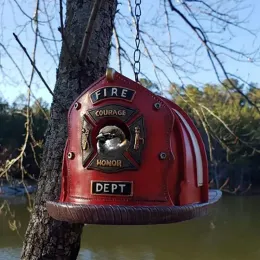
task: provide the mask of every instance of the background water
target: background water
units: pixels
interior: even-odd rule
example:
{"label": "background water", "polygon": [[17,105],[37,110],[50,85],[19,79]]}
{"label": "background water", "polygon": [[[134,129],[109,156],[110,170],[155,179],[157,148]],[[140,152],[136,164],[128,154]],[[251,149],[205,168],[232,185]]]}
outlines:
{"label": "background water", "polygon": [[[260,197],[238,197],[224,196],[209,216],[183,223],[162,225],[146,226],[109,226],[89,225],[84,227],[81,249],[78,259],[83,260],[156,260],[243,260],[260,260]],[[6,260],[19,259],[22,243],[22,237],[26,229],[29,218],[29,214],[20,198],[15,198],[12,202],[11,209],[15,214],[15,218],[21,222],[20,235],[10,229],[8,220],[12,219],[9,215],[0,214],[0,260]]]}

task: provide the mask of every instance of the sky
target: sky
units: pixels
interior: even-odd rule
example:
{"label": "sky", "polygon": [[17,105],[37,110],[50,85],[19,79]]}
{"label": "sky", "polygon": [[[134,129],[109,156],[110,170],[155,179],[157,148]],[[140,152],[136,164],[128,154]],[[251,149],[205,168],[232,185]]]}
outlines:
{"label": "sky", "polygon": [[[196,36],[190,29],[179,17],[168,10],[172,22],[171,35],[173,55],[170,60],[168,54],[163,54],[153,43],[151,37],[157,41],[163,50],[168,50],[169,42],[169,35],[165,25],[163,1],[142,0],[141,29],[150,35],[142,35],[147,43],[148,48],[155,65],[160,67],[161,72],[154,73],[154,64],[142,54],[141,59],[141,71],[147,75],[152,81],[161,85],[166,89],[169,85],[168,79],[172,82],[189,84],[193,83],[199,86],[208,83],[217,83],[217,79],[211,64],[207,56],[204,48],[199,48],[200,44]],[[0,0],[0,97],[10,102],[14,102],[20,94],[27,94],[27,89],[24,79],[29,82],[30,74],[32,69],[30,63],[11,33],[15,32],[30,54],[33,50],[35,25],[27,18],[35,14],[35,1],[25,0],[8,1]],[[39,23],[40,32],[44,39],[38,41],[36,56],[36,64],[49,86],[53,89],[55,83],[56,71],[61,43],[61,38],[57,29],[59,25],[59,6],[55,5],[58,1],[46,0],[40,2]],[[247,18],[243,25],[245,29],[239,29],[235,28],[210,35],[212,41],[220,42],[227,47],[248,52],[260,46],[259,34],[259,26],[260,0],[246,0],[240,5],[236,6],[237,10],[234,14],[241,20]],[[249,55],[245,62],[239,62],[223,54],[223,50],[217,49],[227,71],[237,75],[249,82],[260,82],[259,77],[260,69],[254,63],[260,56],[259,52],[254,55]],[[116,23],[118,33],[122,39],[121,44],[132,61],[134,49],[128,45],[134,46],[134,40],[135,32],[131,25],[132,20],[126,0],[122,0],[118,8],[121,14],[117,16]],[[41,97],[45,101],[50,103],[52,98],[37,75],[33,79],[32,89],[33,93],[37,98]],[[134,75],[129,63],[123,60],[123,74],[134,80]],[[227,1],[220,9],[229,13],[237,0]],[[109,66],[119,70],[116,53],[112,52]],[[206,28],[213,31],[218,29],[205,20],[200,23]],[[182,1],[172,0],[178,9],[183,10]],[[196,6],[192,6],[194,12],[199,15],[201,10]],[[256,37],[244,30],[251,29],[255,30]],[[169,60],[177,64],[177,75]],[[24,78],[22,78],[14,63],[16,63]],[[222,1],[210,0],[206,3],[214,3]],[[231,54],[240,59],[241,55]],[[190,74],[181,70],[183,70],[190,70]],[[187,16],[191,22],[193,17]],[[145,50],[142,44],[140,49]],[[56,42],[52,41],[55,36]],[[5,50],[9,53],[12,59],[8,55]],[[222,74],[220,79],[224,79]],[[183,80],[179,80],[179,75]],[[192,65],[197,64],[196,68]]]}

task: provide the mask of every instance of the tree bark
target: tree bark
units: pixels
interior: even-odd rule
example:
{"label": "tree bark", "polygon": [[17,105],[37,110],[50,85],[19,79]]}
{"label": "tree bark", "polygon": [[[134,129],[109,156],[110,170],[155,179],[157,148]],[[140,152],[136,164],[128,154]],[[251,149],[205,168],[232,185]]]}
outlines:
{"label": "tree bark", "polygon": [[61,171],[63,152],[67,136],[67,112],[74,99],[85,89],[105,73],[108,60],[114,18],[117,4],[117,0],[104,0],[96,19],[88,48],[88,54],[86,60],[86,65],[79,64],[77,58],[80,52],[81,45],[94,0],[67,0],[66,7],[66,18],[64,32],[65,40],[62,45],[59,67],[57,71],[57,77],[51,109],[51,116],[46,134],[46,139],[41,168],[41,172],[38,183],[38,189],[36,194],[35,207],[29,222],[22,251],[21,259],[25,260],[32,259],[60,259],[64,260],[68,259],[72,260],[76,259],[80,248],[80,241],[83,225],[79,224],[71,224],[57,221],[49,217],[45,205],[46,200],[58,200],[60,192],[60,187]]}

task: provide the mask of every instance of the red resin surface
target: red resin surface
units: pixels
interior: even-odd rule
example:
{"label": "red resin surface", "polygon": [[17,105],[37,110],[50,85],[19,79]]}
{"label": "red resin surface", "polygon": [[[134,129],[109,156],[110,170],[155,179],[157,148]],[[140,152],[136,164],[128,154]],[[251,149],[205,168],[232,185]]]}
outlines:
{"label": "red resin surface", "polygon": [[[115,80],[108,82],[105,76],[88,88],[74,103],[71,107],[68,116],[68,138],[64,153],[62,173],[62,183],[60,201],[72,204],[99,205],[152,206],[180,206],[193,203],[203,203],[208,201],[208,174],[206,154],[202,140],[198,131],[191,120],[183,110],[171,101],[155,95],[143,87],[118,73],[115,73]],[[100,129],[111,122],[121,125],[126,128],[140,115],[144,116],[145,132],[145,145],[142,153],[140,166],[135,162],[129,153],[125,151],[125,155],[136,166],[138,170],[130,170],[114,173],[106,173],[96,170],[87,169],[88,164],[96,154],[96,137]],[[97,123],[89,116],[88,110],[114,104],[124,106],[138,110],[138,113],[125,123],[120,120],[106,117]],[[91,183],[93,181],[130,181],[134,184],[132,196],[97,195],[91,194]],[[135,90],[136,92],[131,102],[116,98],[106,99],[93,105],[90,99],[90,94],[96,90],[108,86],[115,86]],[[82,121],[83,116],[92,126],[91,140],[94,152],[83,167],[82,162],[81,137]],[[163,151],[168,157],[164,160],[160,160],[159,155]],[[75,155],[73,159],[67,159],[67,153],[72,151]],[[160,103],[161,107],[157,111],[154,107],[154,103]],[[80,103],[80,109],[75,109],[74,105],[76,102]],[[198,176],[202,176],[202,183],[198,183]],[[199,174],[198,159],[202,167]],[[194,144],[194,135],[197,140]]]}

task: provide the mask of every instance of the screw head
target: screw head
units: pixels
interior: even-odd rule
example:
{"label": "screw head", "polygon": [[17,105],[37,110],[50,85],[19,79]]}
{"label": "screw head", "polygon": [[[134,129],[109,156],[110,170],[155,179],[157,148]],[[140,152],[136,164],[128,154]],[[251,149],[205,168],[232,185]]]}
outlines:
{"label": "screw head", "polygon": [[79,110],[81,106],[82,105],[78,102],[77,102],[74,104],[74,108],[77,110]]}
{"label": "screw head", "polygon": [[165,160],[167,158],[167,154],[165,152],[161,152],[159,155],[160,160]]}
{"label": "screw head", "polygon": [[67,156],[69,160],[70,159],[72,159],[76,156],[75,155],[73,152],[69,152]]}
{"label": "screw head", "polygon": [[154,102],[154,107],[157,111],[158,110],[161,108],[161,103],[157,102],[155,104]]}

